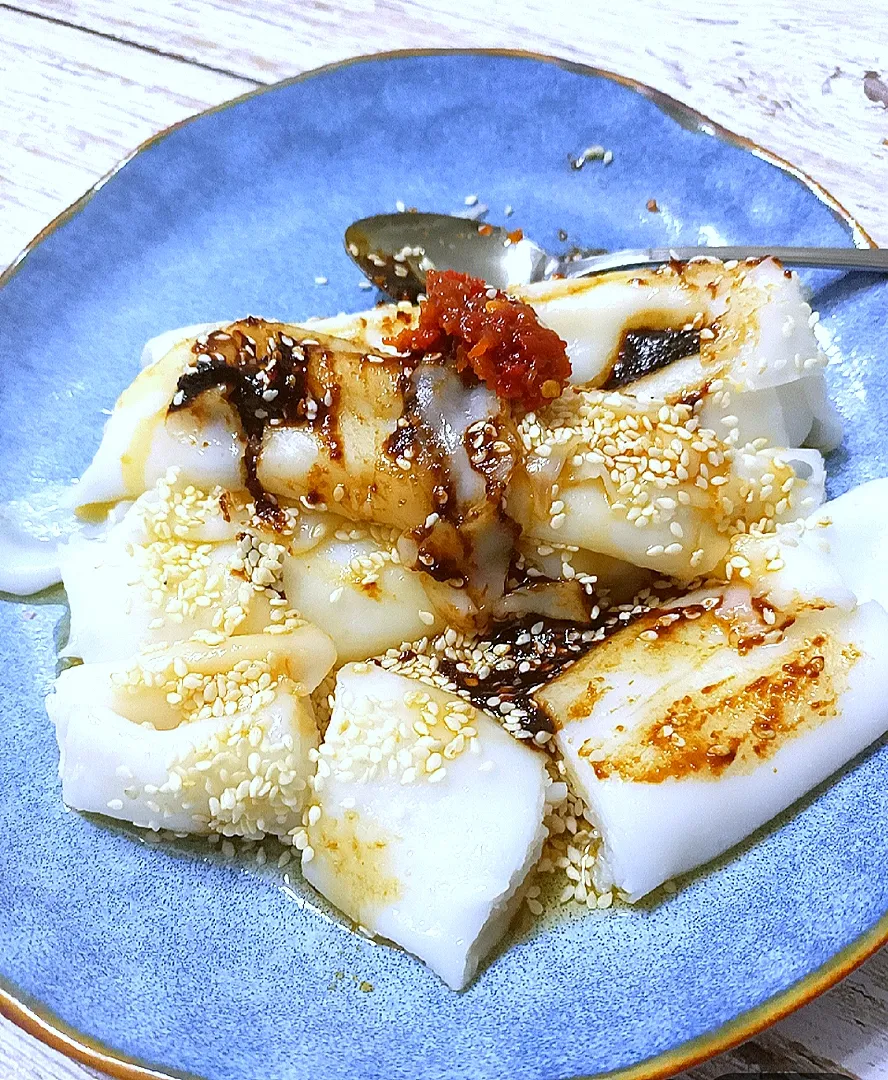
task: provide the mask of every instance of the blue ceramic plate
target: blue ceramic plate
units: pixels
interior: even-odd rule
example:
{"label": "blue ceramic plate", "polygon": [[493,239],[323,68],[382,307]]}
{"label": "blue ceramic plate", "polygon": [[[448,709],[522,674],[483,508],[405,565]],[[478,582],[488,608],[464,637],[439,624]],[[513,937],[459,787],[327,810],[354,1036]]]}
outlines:
{"label": "blue ceramic plate", "polygon": [[[663,1076],[752,1033],[838,978],[888,935],[888,750],[880,747],[743,851],[691,879],[676,895],[632,909],[521,927],[466,993],[454,994],[410,957],[367,941],[306,907],[311,892],[294,876],[213,858],[202,848],[148,847],[134,835],[64,810],[56,777],[57,750],[41,703],[55,669],[55,638],[66,609],[58,591],[37,604],[0,603],[2,722],[0,726],[0,971],[3,1010],[45,1037],[123,1076],[146,1075],[129,1063],[214,1080],[444,1080],[548,1080],[624,1070],[632,1077]],[[0,295],[0,473],[4,500],[80,473],[99,442],[104,413],[133,376],[144,339],[171,327],[252,313],[293,320],[367,306],[340,237],[350,220],[404,204],[451,212],[476,192],[497,222],[511,203],[511,223],[553,249],[571,243],[611,247],[707,242],[851,245],[855,227],[829,198],[790,170],[671,102],[606,75],[528,55],[448,54],[396,55],[335,66],[208,113],[153,141],[46,233],[7,278]],[[842,358],[829,374],[849,434],[830,466],[832,495],[887,470],[888,287],[872,278],[811,275],[810,284]],[[572,170],[567,159],[594,143],[613,150],[613,162]]]}

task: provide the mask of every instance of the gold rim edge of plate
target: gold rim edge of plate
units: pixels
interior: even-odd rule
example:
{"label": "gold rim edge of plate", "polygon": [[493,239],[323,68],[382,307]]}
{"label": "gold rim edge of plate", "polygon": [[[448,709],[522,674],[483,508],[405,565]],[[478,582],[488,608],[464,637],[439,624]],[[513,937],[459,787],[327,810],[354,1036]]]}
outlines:
{"label": "gold rim edge of plate", "polygon": [[[739,135],[670,95],[637,80],[606,69],[525,49],[412,49],[385,51],[338,60],[271,84],[264,85],[170,125],[143,141],[69,206],[60,212],[27,244],[0,275],[0,288],[16,275],[32,251],[82,210],[92,198],[134,158],[182,127],[262,94],[358,63],[424,56],[455,55],[478,55],[512,57],[555,64],[577,74],[605,78],[640,94],[674,117],[691,122],[696,132],[714,137],[742,148],[806,186],[849,230],[855,247],[874,248],[878,246],[859,222],[824,186],[787,160],[746,137]],[[888,912],[872,928],[797,983],[714,1030],[636,1064],[610,1072],[572,1078],[576,1080],[663,1080],[737,1046],[816,998],[844,978],[888,942]],[[120,1055],[112,1049],[67,1025],[48,1010],[35,1010],[0,984],[0,1013],[27,1033],[71,1059],[103,1071],[118,1080],[200,1080],[194,1074],[162,1071]]]}

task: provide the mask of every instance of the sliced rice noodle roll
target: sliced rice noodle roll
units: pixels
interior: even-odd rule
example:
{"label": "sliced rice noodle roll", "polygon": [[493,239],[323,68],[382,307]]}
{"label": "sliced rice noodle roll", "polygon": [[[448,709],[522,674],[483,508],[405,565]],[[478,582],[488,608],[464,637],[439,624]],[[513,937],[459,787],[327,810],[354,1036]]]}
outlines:
{"label": "sliced rice noodle roll", "polygon": [[245,636],[218,647],[184,642],[136,657],[127,664],[86,664],[63,671],[47,701],[47,710],[56,727],[64,799],[71,808],[103,814],[157,831],[216,833],[258,839],[269,833],[289,843],[298,830],[313,765],[308,752],[318,746],[318,733],[308,695],[332,667],[335,656],[331,640],[315,628],[306,626],[290,634]]}
{"label": "sliced rice noodle roll", "polygon": [[845,764],[888,729],[888,671],[880,658],[888,627],[888,613],[875,601],[859,605],[833,564],[803,544],[773,536],[737,538],[732,548],[727,582],[665,603],[609,637],[535,696],[559,729],[555,738],[575,787],[586,802],[602,837],[599,858],[602,887],[612,886],[634,901],[670,878],[705,863],[735,845]]}

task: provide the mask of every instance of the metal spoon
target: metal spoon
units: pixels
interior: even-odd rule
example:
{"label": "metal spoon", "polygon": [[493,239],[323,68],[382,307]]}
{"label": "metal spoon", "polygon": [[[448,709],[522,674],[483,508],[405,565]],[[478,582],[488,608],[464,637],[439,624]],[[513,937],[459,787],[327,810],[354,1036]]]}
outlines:
{"label": "metal spoon", "polygon": [[425,289],[425,271],[430,268],[458,270],[483,279],[496,288],[541,281],[554,276],[572,278],[613,270],[654,265],[706,256],[726,261],[775,256],[787,265],[878,272],[888,272],[888,249],[824,248],[745,246],[654,248],[612,252],[598,251],[585,257],[551,255],[529,239],[511,234],[505,229],[443,214],[408,212],[369,216],[350,225],[345,234],[346,249],[364,274],[383,291],[397,299],[415,300]]}

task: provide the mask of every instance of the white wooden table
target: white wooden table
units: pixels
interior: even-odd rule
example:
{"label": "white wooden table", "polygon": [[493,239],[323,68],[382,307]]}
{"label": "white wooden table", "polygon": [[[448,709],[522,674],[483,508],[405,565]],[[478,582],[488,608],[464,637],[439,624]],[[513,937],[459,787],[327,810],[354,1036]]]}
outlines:
{"label": "white wooden table", "polygon": [[[292,0],[13,0],[0,4],[0,268],[9,262],[31,237],[143,139],[183,117],[256,87],[338,59],[387,49],[429,47],[510,47],[554,54],[632,76],[665,91],[791,161],[825,186],[859,220],[877,243],[888,246],[888,0],[679,0],[596,0]],[[881,953],[817,1001],[752,1041],[686,1074],[684,1080],[711,1080],[729,1072],[752,1074],[768,1070],[837,1071],[864,1080],[888,1078],[888,953]],[[0,1017],[0,1080],[83,1080],[100,1075],[43,1046]]]}

